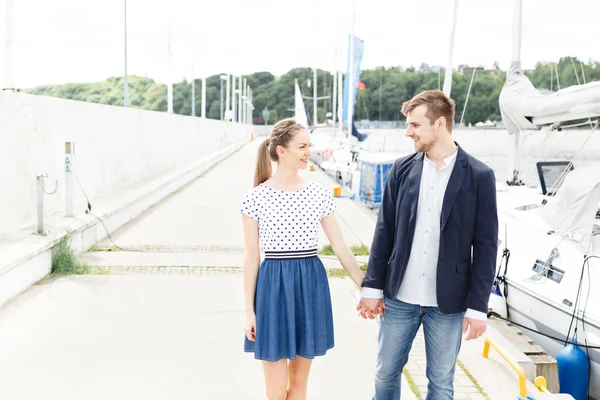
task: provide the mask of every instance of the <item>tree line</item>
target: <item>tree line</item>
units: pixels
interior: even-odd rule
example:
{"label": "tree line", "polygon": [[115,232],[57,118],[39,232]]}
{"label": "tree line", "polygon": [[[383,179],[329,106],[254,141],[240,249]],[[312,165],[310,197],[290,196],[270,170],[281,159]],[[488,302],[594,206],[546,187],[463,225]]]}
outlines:
{"label": "tree line", "polygon": [[[360,79],[365,88],[356,92],[355,120],[395,121],[404,119],[400,111],[402,103],[421,91],[443,87],[444,72],[423,72],[430,70],[425,64],[420,67],[379,67],[362,71]],[[308,88],[314,74],[310,68],[296,68],[279,77],[267,72],[258,72],[244,76],[253,91],[253,101],[255,108],[253,115],[254,123],[263,124],[263,110],[269,110],[267,124],[294,114],[294,82],[297,78],[304,96],[312,97],[312,88]],[[595,61],[582,62],[574,57],[564,57],[557,63],[538,63],[534,69],[525,71],[535,87],[541,90],[554,90],[585,82],[600,81],[600,63]],[[500,117],[498,98],[506,79],[506,72],[496,68],[485,71],[476,71],[464,116],[464,124],[488,120],[499,121]],[[29,93],[118,106],[123,106],[123,77],[112,77],[102,82],[92,83],[71,83],[59,85],[47,85],[25,90]],[[167,86],[145,77],[128,76],[130,107],[158,111],[167,111]],[[329,95],[329,99],[318,100],[318,122],[324,122],[325,115],[333,109],[332,98],[333,75],[329,71],[317,70],[318,97]],[[471,79],[470,73],[453,72],[451,97],[456,101],[456,123],[460,120]],[[207,78],[206,96],[207,100],[207,118],[220,119],[221,99],[219,74]],[[184,80],[173,85],[173,113],[191,115],[191,83]],[[195,112],[198,117],[201,112],[201,80],[195,79]],[[304,102],[310,122],[312,122],[313,105],[311,98],[305,98]]]}

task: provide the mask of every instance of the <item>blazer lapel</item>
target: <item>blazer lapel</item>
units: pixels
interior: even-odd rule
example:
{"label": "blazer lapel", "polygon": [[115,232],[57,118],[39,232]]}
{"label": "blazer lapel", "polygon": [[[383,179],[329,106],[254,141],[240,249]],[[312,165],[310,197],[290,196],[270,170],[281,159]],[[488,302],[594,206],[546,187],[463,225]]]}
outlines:
{"label": "blazer lapel", "polygon": [[410,203],[410,208],[409,229],[413,233],[415,225],[417,212],[417,208],[419,197],[420,187],[423,165],[424,153],[419,153],[412,161],[411,169],[408,176]]}
{"label": "blazer lapel", "polygon": [[450,177],[444,197],[442,208],[440,231],[443,231],[448,219],[451,210],[456,200],[456,198],[466,174],[467,166],[467,157],[465,152],[459,147],[455,166]]}

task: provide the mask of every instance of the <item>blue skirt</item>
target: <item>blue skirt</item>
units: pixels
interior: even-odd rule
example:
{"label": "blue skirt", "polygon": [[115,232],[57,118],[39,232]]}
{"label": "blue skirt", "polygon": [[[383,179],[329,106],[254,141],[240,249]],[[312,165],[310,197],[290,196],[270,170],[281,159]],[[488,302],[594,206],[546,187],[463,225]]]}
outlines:
{"label": "blue skirt", "polygon": [[299,356],[310,359],[324,354],[334,346],[334,333],[331,300],[327,274],[321,261],[316,255],[308,258],[280,259],[265,259],[259,268],[255,298],[256,330],[256,343],[245,338],[244,352],[254,352],[254,358],[274,362],[284,358],[292,360]]}

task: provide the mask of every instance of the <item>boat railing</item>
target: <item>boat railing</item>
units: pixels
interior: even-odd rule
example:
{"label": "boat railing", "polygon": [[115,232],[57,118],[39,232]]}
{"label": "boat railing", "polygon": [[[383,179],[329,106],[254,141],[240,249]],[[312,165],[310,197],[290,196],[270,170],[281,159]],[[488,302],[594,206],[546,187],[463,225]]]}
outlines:
{"label": "boat railing", "polygon": [[535,378],[534,383],[535,387],[541,392],[546,393],[551,393],[547,388],[547,382],[546,378],[542,376],[539,376]]}
{"label": "boat railing", "polygon": [[523,368],[512,359],[508,355],[505,351],[488,337],[485,340],[482,354],[484,358],[488,358],[489,356],[490,347],[493,347],[497,352],[510,366],[517,374],[518,378],[519,390],[519,395],[524,398],[527,398],[527,381],[525,372]]}
{"label": "boat railing", "polygon": [[[493,347],[497,352],[510,366],[518,375],[519,393],[517,397],[518,400],[534,400],[539,397],[532,397],[527,395],[528,389],[528,382],[526,376],[525,370],[514,360],[496,343],[488,337],[484,341],[483,355],[484,359],[489,357],[490,348]],[[545,377],[541,376],[537,376],[534,381],[534,385],[540,395],[539,399],[555,398],[556,395],[550,392],[547,387],[547,381]],[[561,395],[561,398],[568,398],[572,399],[572,397],[567,395]]]}

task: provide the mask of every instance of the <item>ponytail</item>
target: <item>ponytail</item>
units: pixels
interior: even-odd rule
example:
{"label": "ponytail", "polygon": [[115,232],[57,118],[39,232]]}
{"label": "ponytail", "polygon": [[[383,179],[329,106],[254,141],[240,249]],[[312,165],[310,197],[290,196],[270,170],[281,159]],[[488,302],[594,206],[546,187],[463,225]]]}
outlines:
{"label": "ponytail", "polygon": [[257,157],[257,162],[255,171],[254,182],[255,187],[268,180],[272,175],[272,170],[271,159],[269,151],[270,138],[267,138],[259,147]]}

